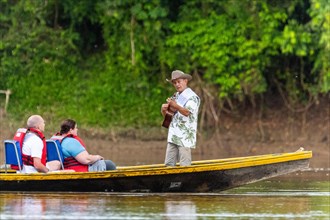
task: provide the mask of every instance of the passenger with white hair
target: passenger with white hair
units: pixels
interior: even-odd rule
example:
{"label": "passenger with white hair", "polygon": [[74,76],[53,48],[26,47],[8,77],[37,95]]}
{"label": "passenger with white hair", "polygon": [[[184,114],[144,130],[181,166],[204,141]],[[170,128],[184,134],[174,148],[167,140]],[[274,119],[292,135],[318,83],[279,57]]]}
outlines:
{"label": "passenger with white hair", "polygon": [[60,170],[60,161],[53,161],[46,163],[47,156],[46,153],[47,152],[46,147],[46,142],[45,137],[43,133],[45,128],[45,122],[43,118],[39,115],[33,115],[28,118],[27,123],[27,132],[23,140],[22,151],[23,166],[22,173],[34,173],[39,172],[46,173],[50,171]]}

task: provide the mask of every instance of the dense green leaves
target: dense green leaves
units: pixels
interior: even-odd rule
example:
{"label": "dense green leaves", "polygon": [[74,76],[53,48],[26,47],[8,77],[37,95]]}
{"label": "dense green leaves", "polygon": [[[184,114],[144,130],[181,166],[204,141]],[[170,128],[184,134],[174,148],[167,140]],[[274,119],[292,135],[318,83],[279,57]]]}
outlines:
{"label": "dense green leaves", "polygon": [[318,84],[318,88],[315,93],[320,92],[326,93],[330,91],[330,6],[329,1],[325,0],[311,0],[311,8],[309,9],[312,19],[310,22],[310,27],[312,30],[315,46],[316,47],[312,48],[313,56],[316,57],[313,67],[313,72],[314,76],[317,80]]}
{"label": "dense green leaves", "polygon": [[[0,89],[11,89],[13,93],[9,112],[19,118],[31,113],[40,113],[52,118],[62,118],[71,117],[83,123],[106,127],[158,126],[161,120],[159,111],[160,105],[173,92],[173,88],[165,80],[173,69],[178,69],[200,76],[202,91],[207,91],[218,97],[217,101],[235,103],[250,101],[255,105],[254,98],[266,94],[281,95],[285,104],[291,109],[310,104],[322,94],[329,93],[330,89],[329,55],[330,51],[330,7],[327,0],[264,1],[210,0],[175,1],[169,0],[143,0],[139,1],[127,0],[42,0],[26,1],[0,0],[0,57],[1,61],[0,78]],[[208,91],[208,85],[217,90]]]}

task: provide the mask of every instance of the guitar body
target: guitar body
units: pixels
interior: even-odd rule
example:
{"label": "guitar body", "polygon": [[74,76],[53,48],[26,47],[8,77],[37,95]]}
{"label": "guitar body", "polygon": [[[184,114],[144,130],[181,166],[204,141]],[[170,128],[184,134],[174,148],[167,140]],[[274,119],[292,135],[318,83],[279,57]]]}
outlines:
{"label": "guitar body", "polygon": [[170,125],[173,118],[174,112],[175,114],[176,109],[173,108],[169,105],[166,112],[162,126],[165,128],[168,128]]}
{"label": "guitar body", "polygon": [[163,127],[168,128],[172,120],[173,116],[173,114],[167,113],[166,114],[164,118],[164,120],[162,124]]}
{"label": "guitar body", "polygon": [[169,106],[167,111],[166,112],[162,125],[163,127],[168,128],[172,120],[174,113],[175,113],[175,109],[171,108],[171,106]]}
{"label": "guitar body", "polygon": [[[163,127],[168,128],[176,111],[176,109],[170,105],[169,104],[165,115],[164,118],[162,125]],[[175,99],[176,95],[176,94],[175,92],[171,98],[172,100]]]}

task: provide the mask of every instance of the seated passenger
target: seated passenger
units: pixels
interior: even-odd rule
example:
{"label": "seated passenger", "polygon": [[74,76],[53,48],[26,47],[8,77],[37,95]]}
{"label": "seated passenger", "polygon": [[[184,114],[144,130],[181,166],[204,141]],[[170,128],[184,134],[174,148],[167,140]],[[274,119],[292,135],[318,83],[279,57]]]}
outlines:
{"label": "seated passenger", "polygon": [[45,127],[45,123],[43,119],[40,115],[33,115],[28,118],[27,123],[27,128],[26,132],[22,138],[22,143],[20,143],[22,147],[22,156],[23,164],[22,173],[32,173],[41,172],[46,173],[50,171],[60,170],[60,161],[56,161],[46,162],[46,143],[45,138],[43,133]]}
{"label": "seated passenger", "polygon": [[64,159],[64,169],[71,169],[80,172],[96,171],[115,170],[117,166],[110,160],[104,160],[103,156],[89,154],[86,148],[84,143],[77,135],[78,130],[77,125],[75,121],[71,119],[68,119],[62,122],[60,132],[55,135],[50,139],[56,140],[60,140],[62,148]]}

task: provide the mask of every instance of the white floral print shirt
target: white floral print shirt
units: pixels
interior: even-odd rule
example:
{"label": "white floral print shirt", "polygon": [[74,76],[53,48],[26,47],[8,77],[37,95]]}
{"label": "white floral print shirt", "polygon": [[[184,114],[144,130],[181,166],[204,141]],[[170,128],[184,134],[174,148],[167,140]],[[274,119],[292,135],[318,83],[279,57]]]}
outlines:
{"label": "white floral print shirt", "polygon": [[[189,110],[190,112],[189,116],[183,116],[180,112],[176,112],[173,117],[170,126],[169,125],[168,137],[167,141],[174,144],[185,147],[192,148],[196,147],[197,126],[198,118],[198,112],[200,103],[200,99],[196,93],[189,88],[187,88],[180,94],[177,93],[175,99],[179,105]],[[182,96],[180,97],[183,93],[186,94],[187,98],[186,100],[182,101]],[[179,101],[181,97],[181,102]]]}

